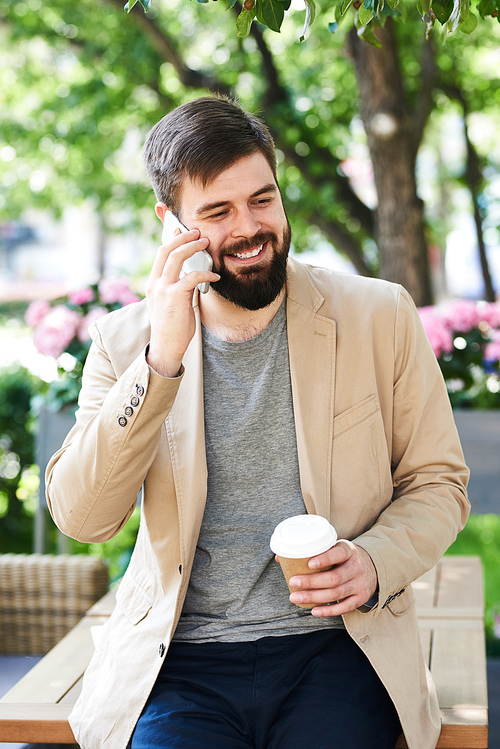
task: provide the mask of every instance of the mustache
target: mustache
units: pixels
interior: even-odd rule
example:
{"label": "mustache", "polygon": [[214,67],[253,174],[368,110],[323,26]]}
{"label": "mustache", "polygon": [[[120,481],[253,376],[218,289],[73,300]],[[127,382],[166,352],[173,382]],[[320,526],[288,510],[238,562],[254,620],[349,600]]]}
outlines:
{"label": "mustache", "polygon": [[243,252],[248,251],[267,242],[277,243],[278,239],[277,235],[273,232],[259,232],[251,238],[247,239],[243,239],[229,246],[221,248],[220,255],[222,257],[226,255],[230,255]]}

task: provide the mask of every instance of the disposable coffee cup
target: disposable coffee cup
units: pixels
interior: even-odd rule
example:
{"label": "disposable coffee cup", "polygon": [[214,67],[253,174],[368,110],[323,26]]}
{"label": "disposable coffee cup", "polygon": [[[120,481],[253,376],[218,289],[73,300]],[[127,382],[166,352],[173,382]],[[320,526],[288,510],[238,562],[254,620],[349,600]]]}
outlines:
{"label": "disposable coffee cup", "polygon": [[[289,579],[295,575],[311,574],[312,570],[308,567],[308,563],[311,558],[330,549],[337,542],[337,533],[327,519],[317,515],[305,514],[288,518],[277,525],[272,535],[270,542],[271,549],[278,558],[290,592],[298,590],[290,586]],[[310,609],[317,604],[295,604],[303,608]]]}

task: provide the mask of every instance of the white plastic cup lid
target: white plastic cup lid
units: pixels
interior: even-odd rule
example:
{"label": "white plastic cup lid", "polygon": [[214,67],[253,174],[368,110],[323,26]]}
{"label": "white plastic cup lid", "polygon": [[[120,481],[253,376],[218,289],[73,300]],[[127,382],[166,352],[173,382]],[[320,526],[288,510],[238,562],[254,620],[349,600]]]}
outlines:
{"label": "white plastic cup lid", "polygon": [[337,540],[337,533],[327,519],[317,515],[305,514],[288,518],[277,525],[272,535],[270,542],[271,549],[276,555],[293,559],[306,558],[320,554],[332,547]]}

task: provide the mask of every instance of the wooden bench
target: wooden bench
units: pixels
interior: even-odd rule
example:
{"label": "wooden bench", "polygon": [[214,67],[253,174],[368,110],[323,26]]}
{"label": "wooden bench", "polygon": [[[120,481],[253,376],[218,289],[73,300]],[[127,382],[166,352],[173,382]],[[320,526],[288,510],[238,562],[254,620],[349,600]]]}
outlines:
{"label": "wooden bench", "polygon": [[[442,559],[435,568],[414,582],[421,637],[425,655],[436,684],[442,716],[442,728],[437,747],[441,749],[486,749],[488,745],[488,723],[482,570],[480,558],[450,556]],[[75,740],[68,722],[68,716],[80,691],[82,675],[94,650],[90,626],[104,623],[114,607],[114,595],[110,592],[88,611],[85,617],[25,676],[0,700],[0,742],[47,742],[74,745]],[[407,747],[402,736],[396,747]]]}

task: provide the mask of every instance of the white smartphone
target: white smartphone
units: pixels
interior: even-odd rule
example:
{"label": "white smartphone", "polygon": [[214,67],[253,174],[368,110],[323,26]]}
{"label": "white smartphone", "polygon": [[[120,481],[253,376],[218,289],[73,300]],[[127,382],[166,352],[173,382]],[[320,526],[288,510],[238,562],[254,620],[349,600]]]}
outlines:
{"label": "white smartphone", "polygon": [[[185,261],[182,268],[183,275],[193,271],[211,271],[213,266],[213,261],[209,253],[203,250],[196,253]],[[162,236],[162,244],[165,244],[171,240],[174,235],[174,229],[179,228],[182,233],[189,231],[176,217],[170,210],[166,210],[164,217]],[[198,284],[198,289],[203,293],[207,293],[210,285],[208,282]]]}

